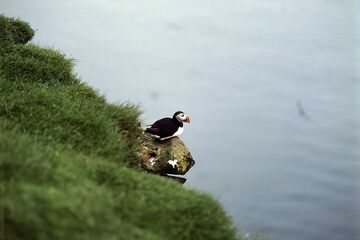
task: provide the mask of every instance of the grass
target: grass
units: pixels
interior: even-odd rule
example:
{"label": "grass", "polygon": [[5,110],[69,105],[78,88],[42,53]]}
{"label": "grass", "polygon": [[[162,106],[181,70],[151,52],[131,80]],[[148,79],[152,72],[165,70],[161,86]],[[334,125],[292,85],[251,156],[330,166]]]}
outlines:
{"label": "grass", "polygon": [[106,103],[105,99],[92,89],[80,81],[72,72],[73,62],[57,51],[32,45],[10,45],[3,48],[0,54],[0,118],[9,119],[14,126],[19,126],[23,131],[34,134],[45,142],[52,141],[64,144],[82,152],[110,158],[115,161],[124,162],[132,158],[130,145],[134,145],[134,141],[140,132],[138,120],[140,113],[136,107],[127,105],[114,105]]}
{"label": "grass", "polygon": [[0,15],[0,44],[16,43],[14,44],[20,43],[24,44],[31,40],[32,39],[34,35],[34,31],[30,26],[29,24],[25,22],[18,19],[6,17],[2,15]]}
{"label": "grass", "polygon": [[185,188],[179,184],[155,175],[147,174],[136,169],[135,151],[137,144],[137,137],[141,133],[139,120],[140,112],[137,107],[126,104],[109,104],[99,93],[80,81],[73,71],[73,61],[58,51],[25,43],[31,39],[33,32],[27,23],[11,18],[0,16],[0,31],[1,35],[0,52],[0,238],[5,240],[32,239],[162,239],[229,240],[242,238],[237,235],[233,224],[221,206],[207,194]]}
{"label": "grass", "polygon": [[184,189],[182,186],[157,176],[134,171],[126,167],[100,157],[89,156],[56,144],[46,145],[35,141],[31,135],[22,133],[19,129],[12,129],[7,121],[2,121],[0,125],[0,153],[3,191],[0,205],[3,210],[4,226],[3,239],[234,239],[234,233],[229,220],[217,203],[207,195]]}

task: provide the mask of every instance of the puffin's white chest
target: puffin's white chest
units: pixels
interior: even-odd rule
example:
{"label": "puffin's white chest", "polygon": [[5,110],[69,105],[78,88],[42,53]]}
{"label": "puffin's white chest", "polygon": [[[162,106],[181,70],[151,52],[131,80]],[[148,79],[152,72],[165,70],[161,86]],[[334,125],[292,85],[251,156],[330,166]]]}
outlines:
{"label": "puffin's white chest", "polygon": [[183,132],[183,127],[179,127],[177,131],[172,135],[174,136],[178,136],[182,134]]}

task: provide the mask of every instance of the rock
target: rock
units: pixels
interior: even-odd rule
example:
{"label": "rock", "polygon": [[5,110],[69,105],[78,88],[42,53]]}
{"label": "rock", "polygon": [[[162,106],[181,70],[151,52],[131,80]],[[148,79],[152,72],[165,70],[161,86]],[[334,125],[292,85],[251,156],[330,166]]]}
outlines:
{"label": "rock", "polygon": [[154,173],[163,175],[168,174],[177,174],[184,175],[195,163],[189,150],[185,145],[182,140],[177,137],[172,138],[162,141],[155,139],[151,135],[144,133],[140,138],[140,144],[137,152],[137,156],[140,162],[142,169]]}

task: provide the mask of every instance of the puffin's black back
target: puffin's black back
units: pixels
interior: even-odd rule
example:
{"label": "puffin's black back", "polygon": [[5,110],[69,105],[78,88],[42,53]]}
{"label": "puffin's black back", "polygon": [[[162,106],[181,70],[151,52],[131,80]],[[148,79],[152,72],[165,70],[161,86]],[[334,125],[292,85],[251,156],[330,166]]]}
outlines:
{"label": "puffin's black back", "polygon": [[161,138],[163,138],[171,136],[180,128],[178,127],[183,127],[183,123],[178,121],[176,117],[179,113],[183,113],[180,110],[173,115],[173,118],[169,118],[169,117],[158,120],[154,123],[150,126],[152,127],[146,129],[145,132],[148,133],[159,136]]}

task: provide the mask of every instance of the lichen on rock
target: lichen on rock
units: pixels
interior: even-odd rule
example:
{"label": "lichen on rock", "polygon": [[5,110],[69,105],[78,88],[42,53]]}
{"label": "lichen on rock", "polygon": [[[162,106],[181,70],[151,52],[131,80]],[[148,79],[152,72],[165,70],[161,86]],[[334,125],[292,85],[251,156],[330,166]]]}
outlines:
{"label": "lichen on rock", "polygon": [[184,175],[195,163],[190,151],[185,145],[183,141],[179,137],[175,137],[162,141],[154,138],[150,135],[145,133],[140,136],[140,142],[137,154],[142,168],[147,171],[150,172],[163,175],[168,174],[175,174]]}

